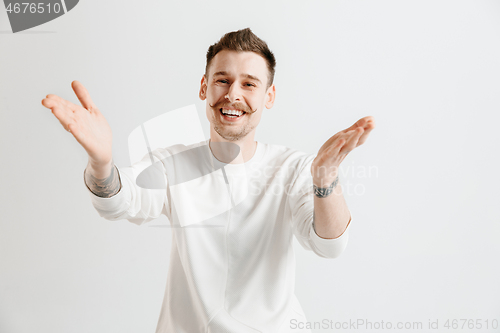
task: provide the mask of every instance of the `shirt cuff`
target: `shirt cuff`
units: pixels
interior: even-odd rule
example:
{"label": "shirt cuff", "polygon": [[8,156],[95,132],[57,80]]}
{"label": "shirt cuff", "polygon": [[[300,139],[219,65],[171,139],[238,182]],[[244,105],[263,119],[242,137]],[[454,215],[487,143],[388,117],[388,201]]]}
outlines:
{"label": "shirt cuff", "polygon": [[335,258],[339,256],[343,252],[347,245],[348,240],[349,228],[352,218],[352,214],[350,219],[343,233],[339,237],[332,239],[328,239],[320,237],[315,231],[314,226],[314,221],[310,230],[310,237],[314,245],[317,249],[324,257]]}

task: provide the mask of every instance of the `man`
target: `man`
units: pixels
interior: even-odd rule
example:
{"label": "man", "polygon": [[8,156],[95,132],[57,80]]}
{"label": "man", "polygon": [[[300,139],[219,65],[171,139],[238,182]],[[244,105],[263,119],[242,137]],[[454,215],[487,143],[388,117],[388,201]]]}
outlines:
{"label": "man", "polygon": [[[136,183],[136,177],[152,164],[149,156],[127,168],[118,168],[113,164],[111,148],[112,137],[111,129],[83,86],[75,80],[72,86],[83,107],[77,106],[54,95],[49,95],[41,103],[51,110],[63,125],[88,152],[90,161],[83,175],[94,206],[101,216],[111,220],[125,219],[140,225],[163,214],[168,217],[172,226],[172,249],[165,296],[156,332],[192,333],[197,332],[298,332],[292,324],[307,321],[294,293],[294,277],[295,263],[292,241],[294,235],[302,246],[322,257],[336,258],[346,246],[351,217],[338,182],[338,167],[350,151],[362,144],[375,126],[373,117],[362,118],[349,128],[334,135],[322,146],[316,156],[306,154],[281,146],[255,142],[254,136],[264,108],[272,108],[277,90],[273,84],[275,60],[266,43],[253,34],[249,28],[227,34],[208,49],[206,69],[201,81],[199,97],[206,102],[206,114],[210,124],[210,139],[190,146],[177,145],[152,151],[159,182],[168,184],[164,190],[141,188]],[[178,181],[187,168],[198,176]],[[180,155],[192,157],[175,160]],[[214,167],[218,163],[224,163],[223,167]]]}

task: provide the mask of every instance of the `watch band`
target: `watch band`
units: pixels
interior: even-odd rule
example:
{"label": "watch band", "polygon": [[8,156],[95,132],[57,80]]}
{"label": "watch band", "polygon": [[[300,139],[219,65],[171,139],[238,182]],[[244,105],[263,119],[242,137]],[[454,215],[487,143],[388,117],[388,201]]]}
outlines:
{"label": "watch band", "polygon": [[337,186],[339,179],[338,175],[335,180],[329,187],[323,188],[317,186],[313,184],[314,193],[317,197],[322,198],[329,196],[333,191],[333,189]]}

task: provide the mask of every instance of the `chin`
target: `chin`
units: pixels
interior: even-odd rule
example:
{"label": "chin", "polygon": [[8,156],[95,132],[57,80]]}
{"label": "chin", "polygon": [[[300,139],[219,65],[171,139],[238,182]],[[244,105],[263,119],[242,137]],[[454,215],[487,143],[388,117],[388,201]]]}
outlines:
{"label": "chin", "polygon": [[231,133],[226,133],[219,131],[216,130],[216,131],[219,135],[219,136],[228,141],[238,141],[244,138],[247,134],[241,135],[243,134]]}

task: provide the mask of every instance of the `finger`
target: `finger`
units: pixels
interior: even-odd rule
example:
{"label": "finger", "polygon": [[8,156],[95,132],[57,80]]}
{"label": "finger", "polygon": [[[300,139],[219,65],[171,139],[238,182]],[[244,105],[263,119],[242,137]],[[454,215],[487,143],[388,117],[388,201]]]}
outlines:
{"label": "finger", "polygon": [[96,106],[95,105],[90,97],[90,95],[85,87],[79,82],[75,80],[75,81],[72,82],[72,87],[77,97],[84,108],[92,112],[96,110]]}
{"label": "finger", "polygon": [[76,111],[79,106],[71,102],[60,97],[56,95],[54,95],[56,100],[60,102],[60,103],[64,105],[69,109],[73,111]]}
{"label": "finger", "polygon": [[[328,139],[322,147],[321,146],[320,152],[326,149],[330,149],[332,145],[335,145],[334,141],[336,141],[340,138],[345,136],[346,135],[350,136],[349,135],[348,133],[355,133],[352,131],[354,131],[359,127],[363,127],[366,131],[367,129],[372,130],[375,126],[374,121],[374,117],[372,116],[367,116],[365,117],[360,119],[354,124],[352,126],[337,133]],[[365,138],[367,137],[363,138],[363,142],[367,139]]]}
{"label": "finger", "polygon": [[57,95],[50,94],[46,96],[44,100],[42,100],[42,104],[47,107],[49,108],[52,106],[53,106],[61,104],[60,100],[59,100]]}
{"label": "finger", "polygon": [[52,108],[52,112],[54,115],[59,121],[63,127],[64,129],[68,130],[69,128],[69,124],[72,120],[71,116],[59,106],[55,106],[57,107]]}
{"label": "finger", "polygon": [[332,141],[328,147],[327,149],[326,147],[325,153],[327,156],[332,157],[338,155],[341,150],[345,144],[347,144],[348,139],[356,132],[353,130],[349,131],[349,132],[341,134],[336,137],[334,141]]}
{"label": "finger", "polygon": [[42,103],[43,106],[50,109],[50,108],[54,107],[58,104],[55,100],[47,98],[44,98],[41,103]]}
{"label": "finger", "polygon": [[66,106],[54,97],[56,95],[47,95],[47,98],[43,99],[41,104],[50,109],[58,108],[61,110],[59,111],[64,111],[68,108]]}
{"label": "finger", "polygon": [[364,132],[364,129],[361,127],[359,127],[354,130],[347,132],[349,135],[347,140],[345,144],[340,151],[340,154],[347,154],[355,148],[357,147],[357,143],[359,139]]}
{"label": "finger", "polygon": [[[42,101],[42,105],[46,107],[51,109],[53,114],[60,120],[62,120],[66,122],[70,119],[73,119],[73,115],[75,111],[74,108],[77,106],[55,95],[50,94]],[[67,118],[68,120],[63,120]]]}
{"label": "finger", "polygon": [[372,129],[368,129],[370,130],[365,130],[364,132],[359,139],[357,143],[356,147],[362,145],[367,139]]}
{"label": "finger", "polygon": [[375,123],[371,121],[366,124],[365,129],[364,133],[361,136],[358,141],[357,146],[359,146],[364,143],[367,139],[370,133],[375,127]]}
{"label": "finger", "polygon": [[50,94],[45,97],[42,101],[42,105],[50,109],[55,117],[56,117],[65,130],[71,133],[75,136],[75,132],[79,129],[74,126],[74,114],[72,109],[81,108],[81,106],[78,106],[57,96],[57,95]]}
{"label": "finger", "polygon": [[344,135],[343,137],[338,137],[326,150],[327,155],[331,156],[338,153],[343,146],[346,142],[347,141]]}
{"label": "finger", "polygon": [[53,100],[53,101],[66,108],[68,110],[66,111],[71,111],[76,112],[77,110],[80,106],[77,105],[58,96],[53,94],[49,94],[48,96],[47,94],[47,99]]}
{"label": "finger", "polygon": [[374,117],[372,116],[367,116],[358,120],[358,121],[348,128],[340,132],[345,133],[346,133],[352,130],[354,130],[358,127],[364,127],[366,126],[368,122],[374,122]]}
{"label": "finger", "polygon": [[347,141],[347,140],[351,133],[352,134],[354,130],[348,130],[350,131],[344,130],[337,133],[328,139],[326,143],[325,141],[325,146],[328,146],[329,149],[333,144],[335,147],[337,141],[344,137],[344,142]]}

